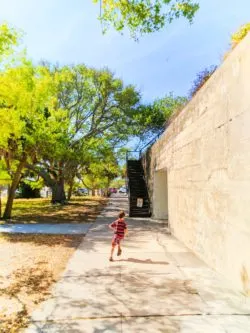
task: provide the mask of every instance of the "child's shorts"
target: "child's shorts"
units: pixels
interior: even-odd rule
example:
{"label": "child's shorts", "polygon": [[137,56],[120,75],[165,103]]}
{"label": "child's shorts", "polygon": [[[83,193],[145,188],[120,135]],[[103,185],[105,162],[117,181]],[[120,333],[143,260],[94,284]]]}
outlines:
{"label": "child's shorts", "polygon": [[120,243],[123,238],[124,237],[121,237],[115,234],[113,237],[112,242],[112,246],[119,245],[120,245]]}

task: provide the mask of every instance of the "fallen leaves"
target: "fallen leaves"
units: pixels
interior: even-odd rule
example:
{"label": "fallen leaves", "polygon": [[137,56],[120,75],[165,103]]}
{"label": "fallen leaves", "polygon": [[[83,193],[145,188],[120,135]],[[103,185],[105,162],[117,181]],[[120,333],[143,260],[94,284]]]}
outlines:
{"label": "fallen leaves", "polygon": [[37,305],[49,297],[52,284],[57,281],[61,273],[64,269],[70,257],[83,238],[82,236],[60,235],[24,235],[19,234],[15,235],[4,235],[0,237],[0,258],[1,256],[0,268],[0,333],[15,333],[29,324],[29,317],[31,313]]}

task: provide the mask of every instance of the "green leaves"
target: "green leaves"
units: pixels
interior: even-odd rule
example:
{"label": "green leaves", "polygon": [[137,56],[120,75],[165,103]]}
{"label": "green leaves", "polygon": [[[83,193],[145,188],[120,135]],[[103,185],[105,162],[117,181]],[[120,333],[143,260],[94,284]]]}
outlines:
{"label": "green leaves", "polygon": [[26,60],[20,65],[5,70],[0,73],[0,94],[1,98],[0,115],[4,120],[0,125],[0,129],[3,134],[0,140],[0,150],[6,155],[11,170],[15,171],[17,163],[26,155],[28,168],[40,174],[50,186],[59,180],[71,181],[79,171],[84,169],[90,179],[99,179],[106,184],[117,175],[117,162],[113,150],[116,145],[126,141],[131,134],[135,132],[135,125],[133,121],[140,100],[140,96],[133,86],[126,86],[107,69],[98,70],[81,65],[60,67],[44,65],[36,67]]}
{"label": "green leaves", "polygon": [[10,54],[12,50],[13,46],[15,46],[19,43],[18,42],[20,35],[17,31],[9,26],[5,23],[5,24],[0,25],[0,60],[2,56]]}
{"label": "green leaves", "polygon": [[83,143],[92,138],[104,138],[109,141],[115,140],[116,141],[122,140],[129,135],[130,128],[128,126],[132,119],[140,100],[140,96],[133,86],[124,86],[123,82],[114,76],[108,69],[98,70],[81,65],[72,67],[67,66],[56,69],[57,76],[60,77],[58,85],[58,105],[66,114],[69,121],[68,134],[71,142],[69,147],[74,147]]}
{"label": "green leaves", "polygon": [[249,33],[250,29],[250,23],[249,23],[242,25],[238,31],[232,35],[231,40],[232,48],[233,48],[238,45],[239,42]]}
{"label": "green leaves", "polygon": [[174,96],[172,92],[163,98],[157,99],[151,104],[145,105],[141,105],[138,112],[135,117],[137,125],[138,135],[143,142],[148,141],[153,137],[159,134],[165,129],[167,122],[174,113],[183,108],[186,102],[187,102],[187,98],[179,96]]}
{"label": "green leaves", "polygon": [[5,164],[3,160],[0,160],[0,187],[6,185],[7,185],[11,183],[11,178],[7,170],[6,164]]}
{"label": "green leaves", "polygon": [[100,19],[103,25],[103,29],[105,33],[112,25],[117,31],[123,32],[127,28],[130,32],[131,36],[135,39],[142,35],[154,32],[159,30],[181,16],[187,19],[191,24],[195,14],[199,8],[198,4],[192,0],[92,0],[96,3],[100,1],[102,9],[100,16]]}
{"label": "green leaves", "polygon": [[88,187],[90,189],[104,188],[108,188],[111,181],[115,178],[120,174],[120,169],[118,163],[116,159],[116,155],[113,150],[112,147],[107,144],[107,142],[104,142],[101,144],[92,151],[91,159],[89,161],[88,166],[87,164],[82,168],[81,173],[81,178],[83,182],[84,186]]}
{"label": "green leaves", "polygon": [[[165,122],[176,108],[180,106],[185,101],[180,97],[175,97],[171,94],[162,99],[157,100],[150,105],[141,105],[141,96],[134,86],[126,85],[109,70],[90,68],[83,64],[59,67],[46,63],[36,66],[24,57],[20,59],[18,55],[18,61],[0,67],[0,156],[5,164],[4,172],[10,175],[16,187],[21,179],[28,177],[27,168],[40,176],[35,182],[29,179],[28,184],[37,187],[42,185],[41,179],[57,193],[57,185],[61,188],[60,202],[64,202],[64,183],[72,187],[74,179],[81,176],[89,188],[108,187],[111,181],[121,174],[118,160],[122,159],[123,150],[116,150],[126,144],[131,137],[138,136],[145,138],[162,130]],[[155,29],[164,24],[161,18],[162,5],[170,5],[172,1],[154,1],[152,6],[151,1],[112,1],[106,0],[106,6],[112,8],[119,17],[119,10],[124,10],[124,18],[128,19],[134,30],[143,29],[140,25],[140,20],[147,26],[146,30]],[[7,26],[2,26],[0,33],[0,51],[6,55],[18,41],[18,34]],[[184,12],[184,1],[183,7],[178,9]],[[149,19],[156,20],[150,23]],[[134,9],[134,13],[128,12]],[[120,28],[125,27],[121,23]]]}

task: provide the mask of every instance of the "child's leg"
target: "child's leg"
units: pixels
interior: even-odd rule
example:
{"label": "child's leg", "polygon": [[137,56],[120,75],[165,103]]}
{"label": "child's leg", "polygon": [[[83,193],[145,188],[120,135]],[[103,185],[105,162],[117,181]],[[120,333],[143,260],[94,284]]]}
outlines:
{"label": "child's leg", "polygon": [[114,236],[112,240],[112,246],[111,250],[110,259],[108,260],[113,261],[113,255],[117,242],[116,236]]}
{"label": "child's leg", "polygon": [[114,244],[112,244],[111,252],[110,256],[110,260],[113,259],[113,255],[115,248],[116,245]]}
{"label": "child's leg", "polygon": [[118,245],[118,249],[117,256],[120,256],[122,252],[121,245],[121,240],[119,240]]}

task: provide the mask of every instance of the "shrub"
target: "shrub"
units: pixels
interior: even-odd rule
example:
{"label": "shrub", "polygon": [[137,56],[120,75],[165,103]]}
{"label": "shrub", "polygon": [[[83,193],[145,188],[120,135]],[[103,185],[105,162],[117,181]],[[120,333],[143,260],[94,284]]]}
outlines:
{"label": "shrub", "polygon": [[198,73],[193,83],[193,85],[191,89],[190,88],[189,97],[191,98],[198,92],[207,81],[210,78],[217,68],[218,67],[214,65],[214,66],[209,67]]}
{"label": "shrub", "polygon": [[235,33],[232,35],[231,40],[231,44],[232,48],[236,47],[240,42],[248,33],[250,30],[250,23],[248,23],[246,24],[241,26],[239,30]]}

